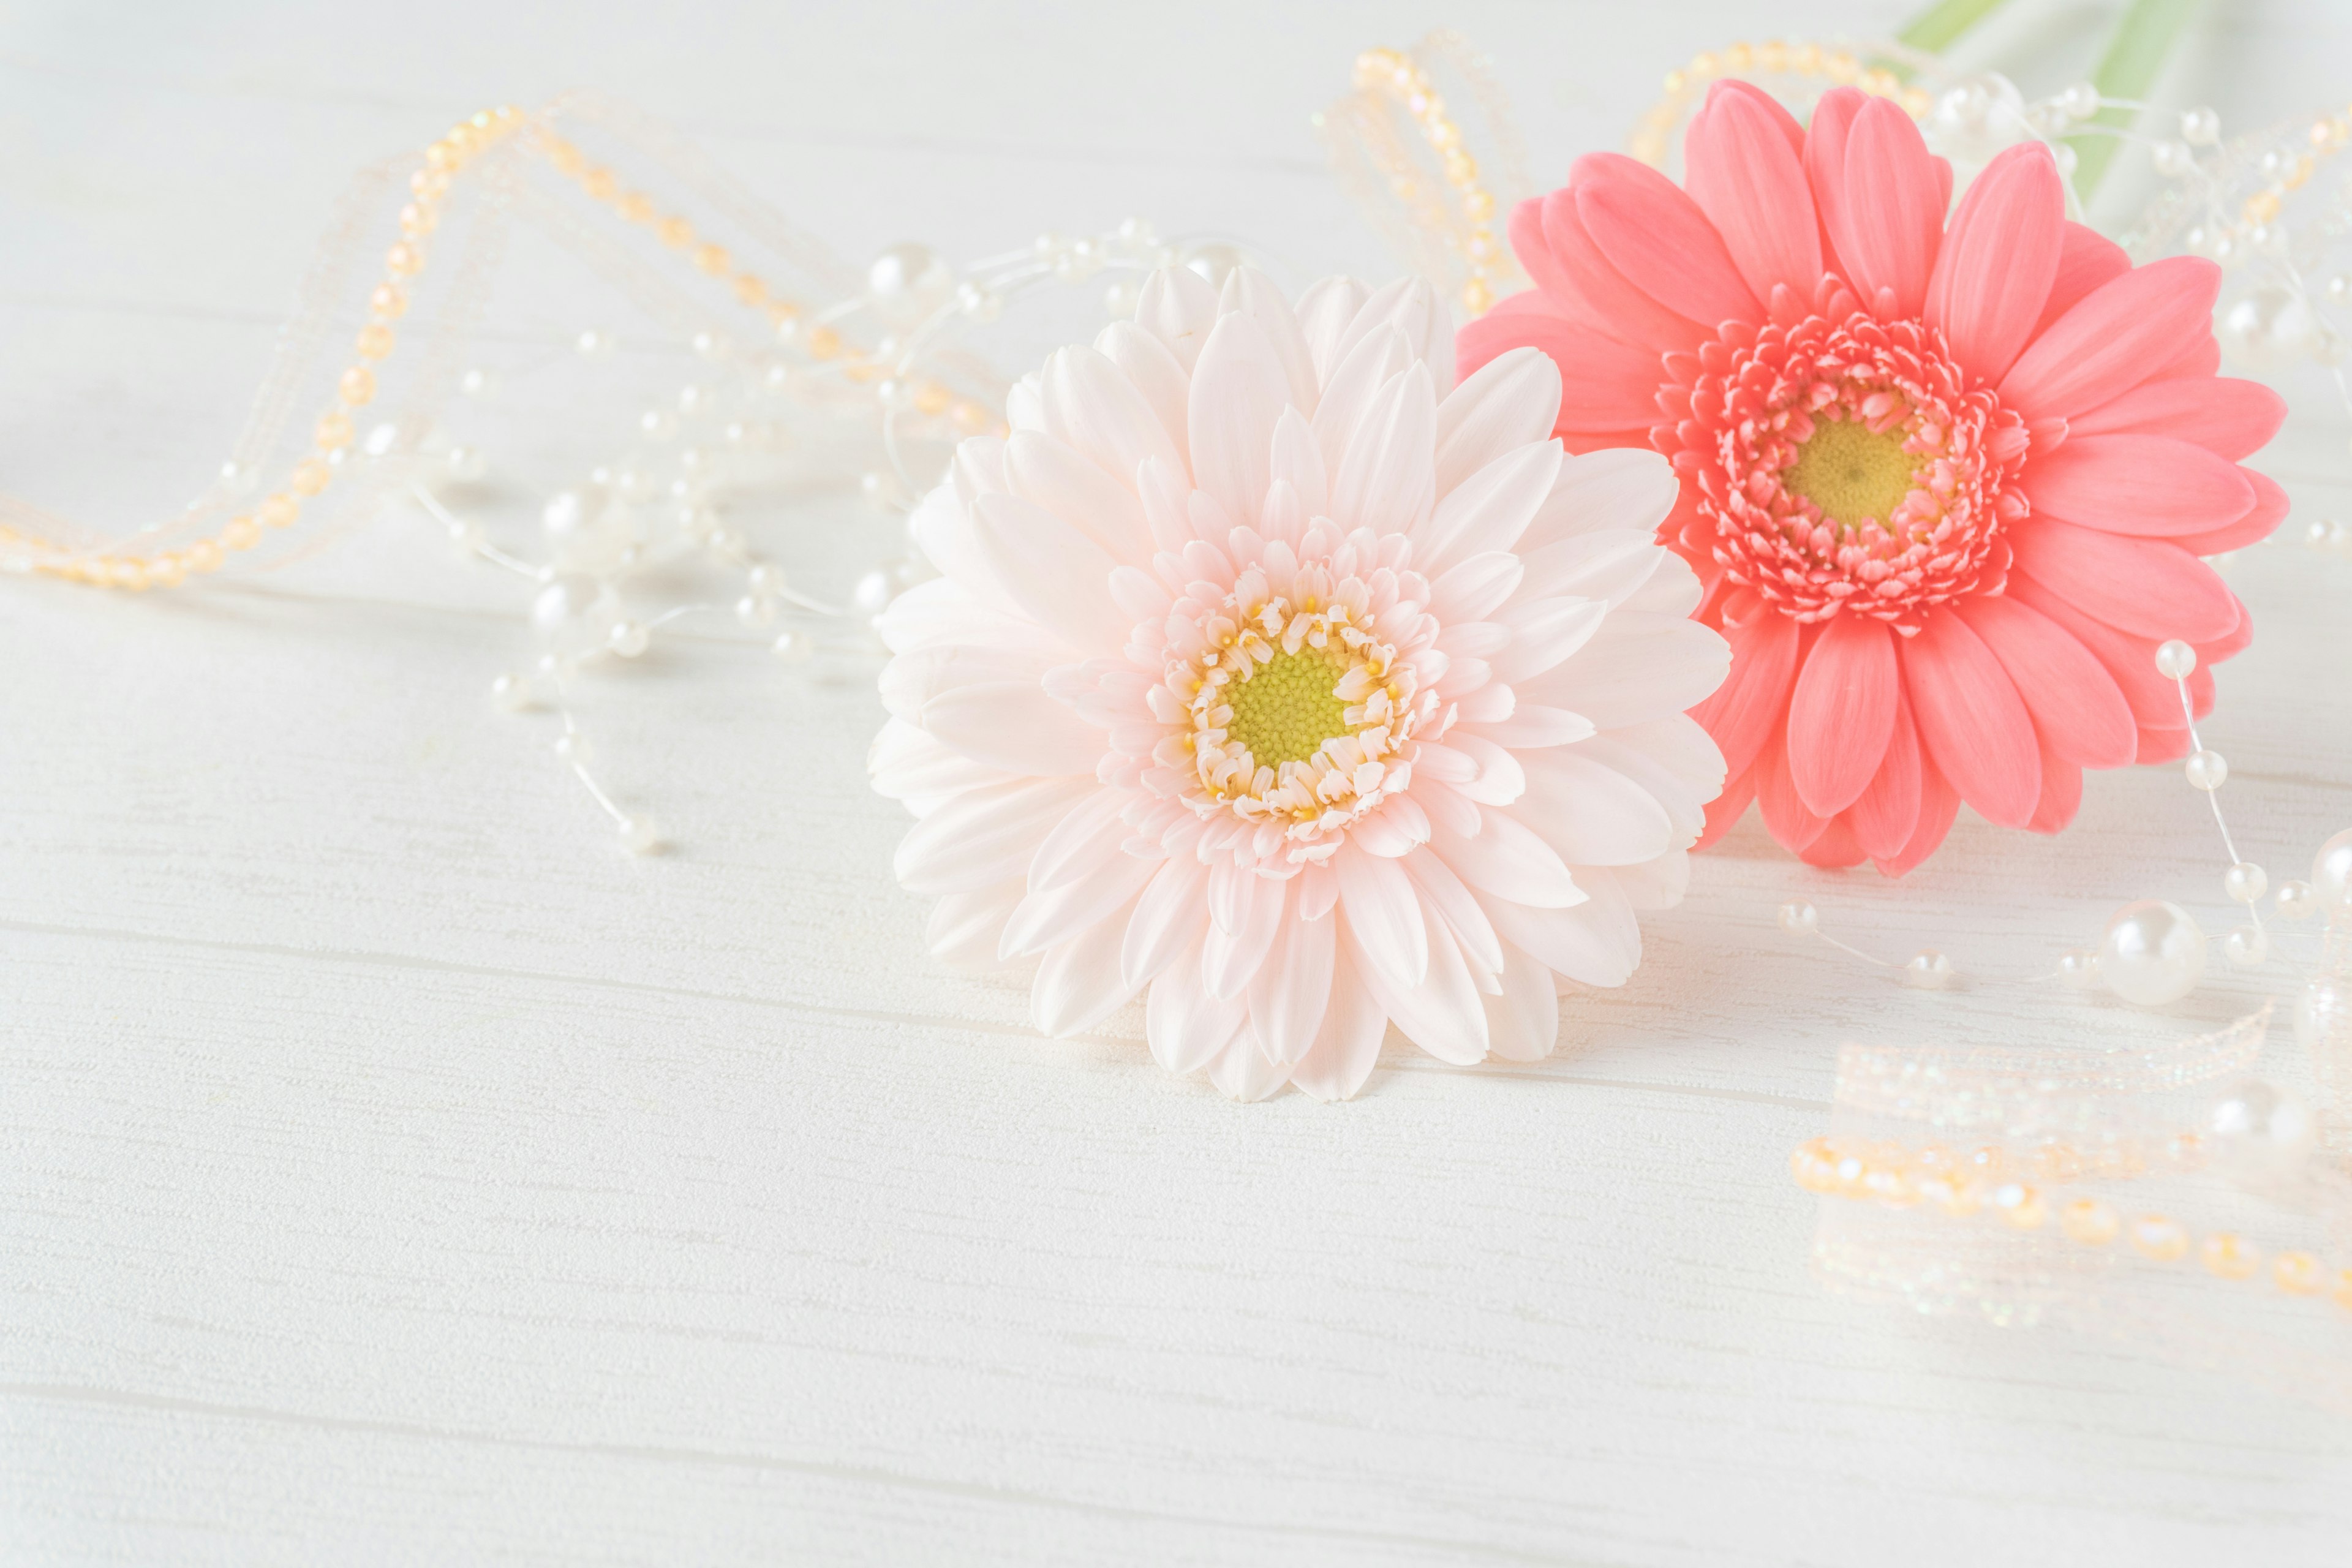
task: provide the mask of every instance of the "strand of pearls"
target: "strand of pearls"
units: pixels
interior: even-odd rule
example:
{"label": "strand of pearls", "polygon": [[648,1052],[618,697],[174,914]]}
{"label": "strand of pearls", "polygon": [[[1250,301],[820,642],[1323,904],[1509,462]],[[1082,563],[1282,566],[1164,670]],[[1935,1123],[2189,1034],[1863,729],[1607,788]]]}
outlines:
{"label": "strand of pearls", "polygon": [[[1738,40],[1719,49],[1697,51],[1685,65],[1664,74],[1661,95],[1637,122],[1625,145],[1630,156],[1664,170],[1686,118],[1700,107],[1712,82],[1728,78],[1753,81],[1789,101],[1805,104],[1832,88],[1845,85],[1896,102],[1916,120],[1926,120],[1937,102],[1933,93],[1906,79],[1937,65],[1934,58],[1887,41],[1857,47],[1816,42],[1771,40],[1759,44]],[[1893,66],[1867,63],[1874,59],[1892,60]]]}
{"label": "strand of pearls", "polygon": [[[1312,120],[1332,153],[1337,171],[1363,209],[1392,232],[1423,271],[1459,279],[1459,298],[1468,316],[1483,315],[1498,296],[1527,281],[1497,232],[1497,216],[1527,192],[1524,161],[1502,94],[1490,77],[1490,62],[1457,33],[1443,29],[1429,34],[1409,51],[1380,47],[1359,53],[1353,64],[1353,91]],[[1483,116],[1490,153],[1485,168],[1470,148],[1471,132],[1435,85],[1441,69],[1460,78]],[[1401,137],[1392,120],[1400,110],[1408,132]]]}

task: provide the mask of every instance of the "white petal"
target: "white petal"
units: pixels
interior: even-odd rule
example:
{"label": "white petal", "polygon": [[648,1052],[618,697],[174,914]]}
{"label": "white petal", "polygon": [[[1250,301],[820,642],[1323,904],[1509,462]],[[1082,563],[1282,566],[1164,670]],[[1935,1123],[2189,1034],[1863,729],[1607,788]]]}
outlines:
{"label": "white petal", "polygon": [[1634,530],[1650,535],[1673,510],[1679,489],[1671,464],[1660,454],[1637,448],[1610,448],[1569,458],[1563,465],[1554,487],[1526,531],[1521,547],[1526,552],[1580,533],[1600,530]]}
{"label": "white petal", "polygon": [[1385,328],[1355,344],[1327,380],[1311,424],[1328,472],[1336,470],[1366,412],[1385,384],[1406,370],[1413,361],[1403,336]]}
{"label": "white petal", "polygon": [[1008,598],[999,594],[995,604],[984,603],[956,579],[941,576],[915,585],[896,597],[877,620],[877,630],[890,652],[903,653],[940,645],[983,644],[1061,657],[1059,643],[1019,613]]}
{"label": "white petal", "polygon": [[1635,910],[1662,911],[1677,907],[1687,891],[1690,857],[1687,851],[1676,849],[1642,865],[1602,869],[1595,868],[1591,875],[1604,875],[1612,879]]}
{"label": "white petal", "polygon": [[1558,854],[1534,832],[1513,819],[1500,808],[1484,808],[1481,831],[1466,837],[1436,822],[1431,847],[1467,885],[1484,893],[1534,908],[1567,908],[1584,901],[1586,897]]}
{"label": "white petal", "polygon": [[1613,880],[1595,877],[1588,901],[1573,909],[1537,910],[1486,896],[1480,900],[1502,939],[1558,973],[1587,984],[1610,988],[1624,984],[1640,962],[1641,938],[1635,916]]}
{"label": "white petal", "polygon": [[[954,485],[943,484],[932,489],[908,517],[908,534],[925,559],[983,605],[1002,611],[1018,613],[1018,602],[1009,595],[988,562],[968,507]],[[962,446],[966,447],[987,438],[976,437]]]}
{"label": "white petal", "polygon": [[1212,995],[1221,999],[1240,997],[1263,964],[1281,926],[1288,901],[1288,884],[1245,872],[1234,880],[1246,890],[1239,921],[1229,931],[1213,921],[1203,945],[1202,983]]}
{"label": "white petal", "polygon": [[1025,872],[1031,891],[1056,889],[1090,873],[1112,857],[1118,856],[1129,831],[1124,821],[1125,809],[1132,797],[1127,791],[1107,786],[1099,788],[1075,808],[1042,840]]}
{"label": "white petal", "polygon": [[1295,898],[1276,934],[1274,947],[1246,990],[1253,1031],[1265,1053],[1276,1062],[1288,1064],[1300,1060],[1315,1043],[1331,997],[1338,921],[1329,917],[1309,921],[1299,917]]}
{"label": "white petal", "polygon": [[1181,466],[1182,455],[1140,391],[1115,363],[1092,347],[1078,346],[1059,350],[1048,360],[1043,378],[1045,432],[1090,458],[1121,484],[1132,484],[1138,465],[1150,457]]}
{"label": "white petal", "polygon": [[1022,885],[1017,879],[970,892],[947,895],[937,901],[929,916],[926,931],[926,950],[939,962],[961,969],[988,972],[1006,967],[997,956],[1000,934],[1021,894]]}
{"label": "white petal", "polygon": [[1507,452],[1443,495],[1426,526],[1415,538],[1414,563],[1424,574],[1440,572],[1462,558],[1487,551],[1507,551],[1516,543],[1551,489],[1564,454],[1558,441],[1548,439]]}
{"label": "white petal", "polygon": [[[1467,555],[1433,578],[1429,607],[1450,630],[1458,623],[1481,621],[1508,599],[1522,579],[1524,566],[1520,557],[1505,548]],[[1490,650],[1469,650],[1472,657],[1488,657]],[[1421,567],[1426,576],[1430,569],[1424,563]]]}
{"label": "white petal", "polygon": [[1453,371],[1453,330],[1450,317],[1428,280],[1417,278],[1400,279],[1375,290],[1341,334],[1338,351],[1342,363],[1358,341],[1386,329],[1399,331],[1412,359],[1429,368],[1434,391],[1442,392],[1451,386]]}
{"label": "white petal", "polygon": [[1276,423],[1271,452],[1271,473],[1275,480],[1286,480],[1297,495],[1302,510],[1310,519],[1328,512],[1328,478],[1321,449],[1309,422],[1294,407],[1285,409]]}
{"label": "white petal", "polygon": [[1649,532],[1624,529],[1604,529],[1576,534],[1523,552],[1526,571],[1522,592],[1528,597],[1567,595],[1604,600],[1613,606],[1621,604],[1648,582],[1664,562],[1676,558]]}
{"label": "white petal", "polygon": [[1665,558],[1645,583],[1626,596],[1625,607],[1644,613],[1685,617],[1695,613],[1705,595],[1704,585],[1688,563],[1671,552],[1665,552]]}
{"label": "white petal", "polygon": [[1192,369],[1217,318],[1217,297],[1211,286],[1198,275],[1182,268],[1162,268],[1150,274],[1139,295],[1136,322],[1160,341],[1188,373]]}
{"label": "white petal", "polygon": [[919,822],[900,842],[893,859],[899,882],[912,892],[937,895],[972,891],[1020,876],[1053,824],[1097,786],[1092,779],[1038,779],[987,786],[958,795]]}
{"label": "white petal", "polygon": [[984,784],[1007,782],[1003,771],[975,763],[908,721],[893,717],[877,734],[866,757],[869,775],[877,793],[889,799],[950,795]]}
{"label": "white petal", "polygon": [[1598,728],[1608,730],[1681,713],[1702,701],[1720,685],[1729,668],[1729,646],[1714,631],[1686,618],[1612,610],[1600,633],[1566,661],[1533,679],[1514,683],[1523,699],[1566,708],[1588,717]]}
{"label": "white petal", "polygon": [[1045,954],[1032,983],[1032,1015],[1037,1026],[1051,1037],[1065,1037],[1092,1027],[1133,997],[1139,988],[1123,981],[1118,962],[1119,939],[1126,923],[1126,909],[1122,907]]}
{"label": "white petal", "polygon": [[1138,984],[1160,976],[1186,948],[1197,945],[1208,924],[1203,904],[1209,872],[1207,868],[1190,857],[1164,861],[1140,900],[1125,932],[1121,951],[1122,974]]}
{"label": "white petal", "polygon": [[1673,824],[1676,847],[1687,847],[1705,828],[1705,806],[1720,793],[1726,772],[1720,753],[1694,721],[1687,721],[1705,741],[1708,761],[1695,759],[1696,766],[1680,767],[1626,738],[1638,732],[1621,729],[1576,742],[1574,749],[1634,781],[1658,802]]}
{"label": "white petal", "polygon": [[1327,386],[1338,363],[1339,340],[1371,294],[1369,285],[1349,277],[1330,277],[1311,285],[1298,300],[1295,311],[1320,382]]}
{"label": "white petal", "polygon": [[1429,516],[1435,499],[1433,458],[1434,391],[1428,366],[1416,364],[1381,387],[1354,431],[1333,470],[1331,515],[1343,526],[1370,528],[1378,533],[1412,533]]}
{"label": "white petal", "polygon": [[1484,996],[1492,1051],[1497,1058],[1517,1061],[1539,1060],[1552,1054],[1559,1034],[1559,999],[1551,972],[1543,964],[1514,948],[1506,948],[1500,994]]}
{"label": "white petal", "polygon": [[[1676,713],[1646,723],[1612,729],[1605,736],[1607,742],[1654,760],[1703,804],[1713,800],[1726,782],[1727,767],[1721,752],[1703,726],[1685,713]],[[1603,759],[1623,768],[1624,763],[1605,754]]]}
{"label": "white petal", "polygon": [[1312,354],[1291,306],[1273,282],[1258,270],[1245,265],[1235,268],[1227,279],[1221,300],[1221,311],[1245,313],[1255,321],[1285,374],[1289,401],[1304,414],[1312,416],[1318,396],[1318,378]]}
{"label": "white petal", "polygon": [[1046,670],[1068,663],[1066,653],[1039,652],[1025,647],[967,644],[950,644],[927,647],[897,655],[885,665],[877,686],[886,708],[896,717],[918,722],[923,708],[935,695],[972,685],[1012,682],[1038,687]]}
{"label": "white petal", "polygon": [[1417,985],[1427,973],[1429,943],[1418,897],[1412,882],[1395,860],[1373,857],[1345,845],[1328,861],[1338,881],[1341,908],[1359,947],[1402,984]]}
{"label": "white petal", "polygon": [[1108,593],[1109,576],[1121,563],[1087,534],[1041,508],[1010,496],[985,496],[975,506],[976,531],[989,563],[1008,592],[1036,622],[1081,652],[1108,655],[1120,651],[1133,626]]}
{"label": "white petal", "polygon": [[1108,325],[1096,341],[1096,347],[1123,371],[1160,419],[1175,449],[1187,448],[1187,401],[1189,395],[1189,371],[1157,337],[1127,321]]}
{"label": "white petal", "polygon": [[1354,955],[1361,980],[1400,1030],[1429,1055],[1455,1065],[1472,1065],[1484,1058],[1488,1047],[1486,1018],[1478,990],[1450,929],[1440,921],[1428,931],[1429,962],[1426,975],[1419,984],[1407,984],[1360,947]]}
{"label": "white petal", "polygon": [[1654,859],[1687,843],[1661,803],[1641,784],[1589,755],[1583,747],[1573,746],[1530,753],[1524,760],[1528,787],[1516,812],[1574,867],[1629,866]]}
{"label": "white petal", "polygon": [[1008,959],[1036,954],[1068,943],[1099,925],[1110,922],[1108,962],[1118,979],[1118,949],[1137,899],[1161,862],[1159,858],[1147,859],[1116,851],[1076,878],[1052,889],[1032,888],[1016,908],[1000,939],[1000,955]]}
{"label": "white petal", "polygon": [[1022,376],[1008,391],[1006,402],[1007,425],[1013,429],[1044,430],[1047,428],[1041,376],[1034,371]]}
{"label": "white petal", "polygon": [[1106,735],[1032,682],[993,681],[959,687],[933,697],[924,703],[918,721],[950,747],[975,760],[1016,774],[1043,777],[1085,774],[1090,779],[1108,748]]}
{"label": "white petal", "polygon": [[1605,601],[1564,597],[1532,599],[1522,597],[1499,613],[1497,618],[1514,633],[1509,646],[1489,660],[1490,677],[1516,687],[1567,660],[1601,632],[1612,612]]}
{"label": "white petal", "polygon": [[1054,514],[1092,538],[1115,559],[1139,565],[1149,564],[1154,548],[1137,495],[1128,483],[1113,479],[1097,465],[1049,437],[1032,432],[1015,432],[1006,443],[1006,474],[1015,494]]}
{"label": "white petal", "polygon": [[1448,493],[1474,473],[1510,451],[1552,436],[1561,399],[1561,378],[1557,364],[1542,350],[1530,346],[1509,350],[1480,368],[1445,396],[1437,412],[1436,474],[1440,493]]}
{"label": "white petal", "polygon": [[1194,485],[1215,499],[1237,524],[1255,525],[1271,478],[1271,454],[1275,430],[1289,397],[1284,371],[1263,331],[1252,317],[1235,312],[1219,319],[1194,370],[1188,403],[1189,439]]}
{"label": "white petal", "polygon": [[1212,997],[1200,981],[1201,942],[1196,939],[1160,976],[1150,984],[1146,1013],[1147,1037],[1156,1060],[1171,1071],[1189,1074],[1207,1065],[1246,1025],[1246,1008],[1242,999],[1221,1000]]}
{"label": "white petal", "polygon": [[1451,928],[1473,968],[1490,973],[1498,973],[1503,965],[1503,954],[1494,930],[1470,890],[1440,855],[1425,850],[1404,858],[1402,864],[1423,894],[1425,916],[1432,910]]}
{"label": "white petal", "polygon": [[1230,1098],[1247,1104],[1263,1099],[1283,1087],[1289,1075],[1286,1068],[1271,1060],[1262,1049],[1251,1028],[1243,1027],[1220,1055],[1209,1066],[1208,1077],[1213,1084]]}

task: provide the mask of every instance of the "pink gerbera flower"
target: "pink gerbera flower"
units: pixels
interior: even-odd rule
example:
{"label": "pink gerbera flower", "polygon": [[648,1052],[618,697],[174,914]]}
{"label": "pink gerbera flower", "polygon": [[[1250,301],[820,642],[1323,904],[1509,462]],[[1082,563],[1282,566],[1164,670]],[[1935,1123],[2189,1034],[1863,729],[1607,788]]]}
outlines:
{"label": "pink gerbera flower", "polygon": [[1536,289],[1504,301],[1457,340],[1465,374],[1517,346],[1538,345],[1563,366],[1566,391],[1557,427],[1570,451],[1649,446],[1673,459],[1683,493],[1661,536],[1696,567],[1708,590],[1697,615],[1732,642],[1733,674],[1696,714],[1719,743],[1732,779],[1709,815],[1709,842],[1757,799],[1772,836],[1811,863],[1907,871],[1940,843],[1963,799],[1992,823],[2055,833],[2077,810],[2083,769],[2174,758],[2189,749],[2184,715],[2153,649],[2177,637],[2200,654],[2191,686],[2200,716],[2213,700],[2210,667],[2250,640],[2246,610],[2200,558],[2260,540],[2287,510],[2280,487],[2238,464],[2278,427],[2284,404],[2261,384],[2220,377],[2210,321],[2219,268],[2186,257],[2134,268],[2117,246],[2064,217],[2064,191],[2047,147],[2021,144],[1993,159],[1949,219],[1951,172],[1895,104],[1843,89],[1822,98],[1808,132],[1763,91],[1731,81],[1717,85],[1686,135],[1687,190],[1622,155],[1581,158],[1568,187],[1518,207],[1509,235]]}

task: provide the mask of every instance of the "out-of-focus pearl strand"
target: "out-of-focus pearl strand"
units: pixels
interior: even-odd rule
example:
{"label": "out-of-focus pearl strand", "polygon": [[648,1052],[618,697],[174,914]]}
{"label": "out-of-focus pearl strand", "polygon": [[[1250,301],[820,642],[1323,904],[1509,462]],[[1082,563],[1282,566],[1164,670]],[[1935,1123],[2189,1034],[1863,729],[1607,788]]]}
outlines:
{"label": "out-of-focus pearl strand", "polygon": [[[0,524],[0,542],[26,549],[29,570],[88,585],[131,591],[173,587],[221,568],[230,553],[250,551],[262,542],[266,531],[290,529],[299,521],[303,503],[326,490],[350,455],[355,437],[354,416],[376,396],[378,368],[395,350],[395,324],[405,312],[412,281],[425,268],[428,239],[437,226],[453,181],[484,154],[513,136],[527,121],[522,110],[505,105],[464,120],[427,147],[409,183],[410,199],[398,213],[400,237],[384,255],[381,279],[369,296],[366,320],[355,337],[351,361],[337,378],[335,402],[316,418],[310,452],[293,464],[281,488],[270,493],[251,511],[232,516],[217,534],[145,556],[125,551],[89,552]],[[251,480],[234,461],[225,466],[224,479],[241,483]]]}
{"label": "out-of-focus pearl strand", "polygon": [[[1684,67],[1666,72],[1659,97],[1637,123],[1626,144],[1630,155],[1664,169],[1684,120],[1700,107],[1712,82],[1730,79],[1754,80],[1783,98],[1803,102],[1834,87],[1848,86],[1896,102],[1916,120],[1927,117],[1936,102],[1933,93],[1906,80],[1906,71],[1933,67],[1934,58],[1890,43],[1857,47],[1811,42],[1771,40],[1759,44],[1738,41],[1720,49],[1699,51]],[[1905,70],[1866,63],[1874,58],[1895,60]]]}
{"label": "out-of-focus pearl strand", "polygon": [[[2179,1000],[2192,992],[2206,972],[2208,940],[2189,911],[2170,901],[2148,898],[2126,905],[2110,920],[2097,949],[2079,948],[2062,953],[2053,976],[2085,993],[2105,989],[2136,1005],[2153,1007]],[[2203,745],[2187,682],[2198,665],[2195,649],[2175,638],[2159,645],[2153,660],[2159,674],[2176,683],[2192,749],[2182,767],[2187,783],[2206,795],[2229,860],[2221,882],[2227,900],[2246,908],[2250,923],[2234,928],[2222,942],[2223,954],[2238,969],[2258,969],[2271,958],[2271,942],[2258,906],[2270,889],[2264,868],[2241,857],[2218,796],[2229,773],[2224,758]],[[1945,954],[1927,948],[1899,966],[1840,941],[1822,930],[1819,912],[1811,902],[1797,899],[1780,905],[1775,922],[1791,935],[1820,940],[1839,951],[1882,968],[1899,969],[1905,984],[1940,990],[1955,982],[1958,973]],[[2290,881],[2280,886],[2273,901],[2276,914],[2292,921],[2305,919],[2324,903],[2310,882]],[[2344,861],[2333,887],[2352,876],[2352,829],[2331,838],[2319,853],[2320,867]]]}
{"label": "out-of-focus pearl strand", "polygon": [[[2231,1281],[2249,1280],[2264,1272],[2265,1254],[2238,1233],[2219,1229],[2198,1236],[2178,1218],[2148,1212],[2127,1221],[2115,1206],[2089,1194],[2068,1199],[2025,1177],[2061,1182],[2131,1172],[2070,1171],[2056,1162],[2038,1160],[2032,1172],[2015,1170],[2005,1151],[1994,1146],[1964,1156],[1938,1144],[1910,1151],[1898,1144],[1819,1139],[1800,1145],[1791,1154],[1790,1173],[1801,1188],[1822,1196],[1871,1202],[1893,1208],[1924,1207],[1959,1218],[1987,1214],[2016,1231],[2040,1230],[2053,1215],[2066,1239],[2085,1247],[2104,1247],[2125,1238],[2140,1257],[2157,1263],[2177,1262],[2194,1254],[2210,1274]],[[2328,1264],[2310,1251],[2288,1248],[2268,1258],[2268,1278],[2279,1291],[2296,1297],[2330,1296],[2337,1305],[2352,1311],[2352,1268]]]}

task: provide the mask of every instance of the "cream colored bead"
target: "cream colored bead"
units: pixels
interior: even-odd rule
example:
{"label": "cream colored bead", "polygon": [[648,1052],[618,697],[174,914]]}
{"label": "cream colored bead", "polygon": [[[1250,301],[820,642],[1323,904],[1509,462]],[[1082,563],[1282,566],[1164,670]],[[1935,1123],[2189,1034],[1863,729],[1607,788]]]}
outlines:
{"label": "cream colored bead", "polygon": [[294,496],[282,491],[270,494],[257,509],[255,518],[264,528],[283,529],[291,526],[299,518],[299,503]]}
{"label": "cream colored bead", "polygon": [[167,553],[157,557],[148,563],[148,575],[150,583],[156,586],[165,588],[176,587],[185,581],[188,570],[186,560],[179,553]]}
{"label": "cream colored bead", "polygon": [[133,592],[142,591],[149,585],[145,563],[141,560],[123,558],[110,562],[109,575],[110,586]]}
{"label": "cream colored bead", "polygon": [[405,310],[407,302],[404,291],[396,285],[388,282],[380,284],[370,293],[369,307],[372,314],[387,321],[398,319]]}
{"label": "cream colored bead", "polygon": [[731,269],[731,257],[724,247],[716,244],[704,244],[696,249],[693,255],[693,264],[701,271],[709,276],[724,276]]}
{"label": "cream colored bead", "polygon": [[220,542],[228,550],[240,552],[251,550],[260,542],[263,536],[261,528],[251,516],[239,516],[232,519],[223,531]]}
{"label": "cream colored bead", "polygon": [[2273,1262],[2273,1278],[2280,1290],[2295,1295],[2316,1295],[2325,1284],[2324,1270],[2318,1259],[2308,1252],[2291,1250],[2279,1253]]}
{"label": "cream colored bead", "polygon": [[329,487],[333,476],[333,467],[320,458],[310,458],[298,463],[289,475],[289,489],[299,497],[313,497],[322,492]]}
{"label": "cream colored bead", "polygon": [[680,216],[672,216],[663,220],[656,226],[656,237],[666,245],[675,248],[684,248],[693,241],[694,232],[691,223]]}
{"label": "cream colored bead", "polygon": [[650,198],[641,192],[625,192],[615,200],[615,210],[625,220],[635,223],[650,223],[656,215],[656,209]]}
{"label": "cream colored bead", "polygon": [[1991,1201],[1996,1211],[2003,1222],[2015,1228],[2027,1229],[2037,1227],[2042,1224],[2047,1215],[2046,1204],[2039,1192],[2028,1184],[2005,1184],[1994,1191]]}
{"label": "cream colored bead", "polygon": [[838,333],[831,328],[820,325],[808,330],[802,340],[811,357],[821,360],[830,359],[840,353],[843,346]]}
{"label": "cream colored bead", "polygon": [[381,361],[389,355],[394,345],[394,334],[390,328],[380,323],[372,323],[361,330],[355,342],[355,351],[361,358],[372,361]]}
{"label": "cream colored bead", "polygon": [[335,411],[322,416],[314,427],[314,442],[320,450],[331,452],[349,447],[355,437],[355,426],[347,415]]}
{"label": "cream colored bead", "polygon": [[404,241],[394,245],[387,252],[385,265],[386,273],[395,279],[406,279],[420,271],[424,263],[423,252],[418,246]]}
{"label": "cream colored bead", "polygon": [[2178,1221],[2163,1215],[2146,1215],[2134,1220],[2129,1228],[2131,1245],[2144,1256],[2158,1261],[2175,1261],[2186,1256],[2190,1242],[2187,1231]]}
{"label": "cream colored bead", "polygon": [[601,201],[609,201],[614,196],[618,189],[616,177],[609,168],[594,165],[583,171],[579,178],[583,190],[593,198]]}
{"label": "cream colored bead", "polygon": [[346,407],[361,407],[372,401],[375,394],[375,384],[373,374],[362,366],[352,366],[343,373],[338,383],[338,396]]}
{"label": "cream colored bead", "polygon": [[203,540],[192,544],[185,552],[188,568],[192,573],[202,574],[217,571],[223,563],[224,556],[221,545],[213,540]]}
{"label": "cream colored bead", "polygon": [[2109,1205],[2093,1198],[2080,1198],[2064,1205],[2060,1211],[2061,1228],[2070,1239],[2087,1246],[2104,1246],[2113,1242],[2121,1232],[2121,1217]]}
{"label": "cream colored bead", "polygon": [[421,238],[430,234],[437,225],[437,216],[432,205],[412,203],[403,206],[398,216],[398,221],[401,232],[404,237],[412,239]]}
{"label": "cream colored bead", "polygon": [[2217,1232],[2204,1237],[2199,1247],[2200,1260],[2210,1272],[2225,1279],[2242,1279],[2252,1277],[2261,1266],[2261,1253],[2234,1233]]}

